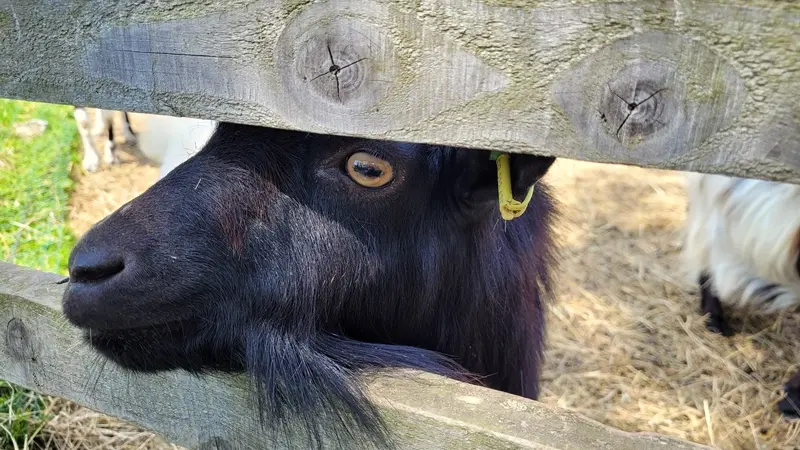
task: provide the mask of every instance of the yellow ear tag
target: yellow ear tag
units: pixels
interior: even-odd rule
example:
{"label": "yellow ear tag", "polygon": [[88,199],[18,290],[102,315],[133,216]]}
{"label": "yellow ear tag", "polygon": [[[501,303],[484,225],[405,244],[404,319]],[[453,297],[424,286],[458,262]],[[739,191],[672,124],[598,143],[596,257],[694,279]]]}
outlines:
{"label": "yellow ear tag", "polygon": [[526,210],[534,192],[535,184],[530,187],[524,200],[521,202],[514,199],[511,180],[509,155],[501,152],[493,152],[490,158],[496,161],[498,172],[498,183],[499,205],[501,217],[507,221],[520,217]]}

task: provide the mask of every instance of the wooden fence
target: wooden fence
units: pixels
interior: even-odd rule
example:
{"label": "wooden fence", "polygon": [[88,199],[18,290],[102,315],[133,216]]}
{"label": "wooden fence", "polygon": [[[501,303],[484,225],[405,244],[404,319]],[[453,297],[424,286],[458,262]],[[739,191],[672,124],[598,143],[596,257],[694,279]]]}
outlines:
{"label": "wooden fence", "polygon": [[[800,183],[800,3],[789,0],[591,0],[277,0],[163,1],[7,0],[0,2],[0,97],[210,119],[333,134],[472,147],[659,168],[719,173]],[[182,373],[134,377],[107,364],[99,377],[95,358],[59,313],[60,287],[55,276],[0,263],[0,378],[71,400],[151,429],[184,446],[203,449],[264,448],[248,402],[246,381],[239,377],[192,377]],[[578,416],[510,395],[431,376],[385,376],[370,381],[370,391],[405,448],[670,449],[702,448],[665,437],[624,433]]]}
{"label": "wooden fence", "polygon": [[[259,450],[268,448],[249,399],[247,381],[245,377],[217,376],[193,377],[181,371],[160,375],[133,375],[108,364],[101,369],[96,355],[83,343],[79,331],[67,323],[59,309],[64,287],[55,283],[63,277],[0,262],[0,333],[0,377],[39,392],[64,398],[157,432],[178,445],[203,450]],[[368,390],[397,437],[400,449],[430,450],[435,449],[503,449],[524,448],[542,450],[695,450],[707,447],[653,434],[635,434],[619,431],[578,415],[512,395],[431,375],[410,373],[383,376],[369,381]]]}
{"label": "wooden fence", "polygon": [[273,0],[165,1],[5,0],[0,3],[0,96],[219,120],[327,133],[474,147],[661,168],[723,173],[800,183],[800,13],[800,2],[788,0],[590,0]]}

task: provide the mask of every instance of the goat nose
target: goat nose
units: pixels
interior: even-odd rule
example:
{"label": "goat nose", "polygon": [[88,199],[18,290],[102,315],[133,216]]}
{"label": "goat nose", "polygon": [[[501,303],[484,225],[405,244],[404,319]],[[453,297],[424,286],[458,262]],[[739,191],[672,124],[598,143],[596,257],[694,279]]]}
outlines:
{"label": "goat nose", "polygon": [[84,249],[75,253],[69,266],[70,283],[96,283],[108,279],[121,272],[125,267],[122,255],[109,250],[99,249]]}

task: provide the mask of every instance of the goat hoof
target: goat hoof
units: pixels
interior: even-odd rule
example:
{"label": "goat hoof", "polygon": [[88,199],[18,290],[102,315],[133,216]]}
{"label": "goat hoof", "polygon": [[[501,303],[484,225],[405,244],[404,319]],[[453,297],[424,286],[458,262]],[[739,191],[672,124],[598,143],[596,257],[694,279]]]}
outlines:
{"label": "goat hoof", "polygon": [[104,146],[103,159],[103,163],[108,166],[115,164],[118,164],[119,161],[115,151],[116,147],[115,143],[111,141],[107,141]]}
{"label": "goat hoof", "polygon": [[800,419],[800,387],[792,387],[787,384],[784,387],[785,396],[777,404],[778,409],[785,419],[795,420]]}
{"label": "goat hoof", "polygon": [[706,328],[710,331],[717,334],[721,334],[722,336],[729,337],[734,335],[734,333],[730,326],[723,319],[719,317],[712,316],[707,319],[706,324]]}
{"label": "goat hoof", "polygon": [[92,173],[97,172],[97,171],[99,167],[99,161],[87,161],[85,159],[82,165],[84,171]]}

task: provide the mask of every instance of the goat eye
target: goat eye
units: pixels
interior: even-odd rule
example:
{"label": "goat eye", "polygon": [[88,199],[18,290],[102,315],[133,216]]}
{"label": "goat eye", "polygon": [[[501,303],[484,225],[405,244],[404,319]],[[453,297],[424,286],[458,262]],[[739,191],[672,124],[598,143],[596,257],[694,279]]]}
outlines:
{"label": "goat eye", "polygon": [[350,156],[347,162],[347,170],[348,174],[354,181],[363,186],[368,187],[380,187],[389,183],[393,178],[393,171],[392,167],[388,162],[368,153],[360,152]]}

